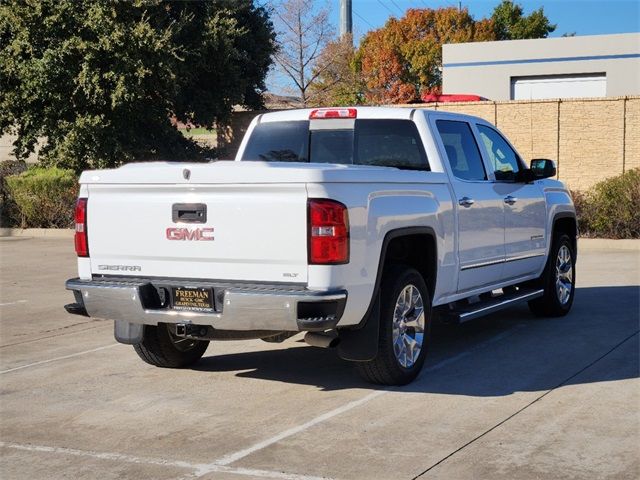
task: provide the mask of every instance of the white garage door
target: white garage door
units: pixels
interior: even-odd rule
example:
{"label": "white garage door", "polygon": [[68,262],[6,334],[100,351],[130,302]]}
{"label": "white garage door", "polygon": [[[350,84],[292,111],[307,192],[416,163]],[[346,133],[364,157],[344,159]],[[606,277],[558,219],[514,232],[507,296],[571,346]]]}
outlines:
{"label": "white garage door", "polygon": [[511,83],[511,98],[515,100],[524,99],[571,98],[606,97],[606,76],[603,72],[602,74],[579,75],[561,75],[526,77],[512,78]]}

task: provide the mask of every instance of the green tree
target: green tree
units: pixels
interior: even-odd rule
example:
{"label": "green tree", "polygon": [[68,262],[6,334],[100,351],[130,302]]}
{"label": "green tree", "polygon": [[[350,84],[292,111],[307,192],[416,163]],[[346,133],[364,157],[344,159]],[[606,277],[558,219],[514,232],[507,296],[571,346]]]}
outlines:
{"label": "green tree", "polygon": [[556,29],[556,25],[550,23],[544,12],[543,7],[533,11],[530,15],[524,17],[522,6],[513,2],[512,0],[503,0],[494,10],[492,16],[497,40],[528,39],[541,38],[545,38]]}
{"label": "green tree", "polygon": [[171,123],[171,118],[211,128],[215,123],[228,121],[233,104],[259,107],[266,75],[275,49],[275,35],[267,11],[250,0],[212,0],[205,2],[146,0],[5,0],[0,5],[0,133],[11,131],[18,135],[14,151],[17,158],[23,158],[33,151],[38,139],[44,142],[39,158],[46,164],[75,169],[111,167],[132,160],[195,158],[199,151],[193,142],[183,137]]}

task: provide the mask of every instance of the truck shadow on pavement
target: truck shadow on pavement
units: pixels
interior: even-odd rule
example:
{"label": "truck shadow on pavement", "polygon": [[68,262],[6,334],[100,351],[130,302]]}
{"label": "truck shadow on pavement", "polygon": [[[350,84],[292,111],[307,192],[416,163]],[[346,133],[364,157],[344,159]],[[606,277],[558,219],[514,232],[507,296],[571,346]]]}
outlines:
{"label": "truck shadow on pavement", "polygon": [[[374,386],[360,379],[352,365],[339,359],[335,351],[307,346],[296,335],[274,350],[267,347],[261,351],[216,356],[214,342],[211,356],[203,358],[194,370],[236,372],[237,376],[289,383],[312,385],[328,391],[353,388],[491,397],[508,395],[520,391],[545,391],[567,384],[592,383],[639,377],[638,338],[640,295],[638,286],[577,288],[572,312],[563,318],[536,318],[524,304],[463,325],[434,325],[430,353],[420,376],[409,386],[391,388]],[[609,361],[607,368],[600,368],[597,360],[605,356]]]}

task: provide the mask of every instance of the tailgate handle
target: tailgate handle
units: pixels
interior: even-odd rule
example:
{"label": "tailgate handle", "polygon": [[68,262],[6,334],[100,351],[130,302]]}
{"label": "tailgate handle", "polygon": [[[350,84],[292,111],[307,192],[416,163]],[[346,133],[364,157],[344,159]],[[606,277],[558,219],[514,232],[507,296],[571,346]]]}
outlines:
{"label": "tailgate handle", "polygon": [[207,209],[206,204],[194,203],[182,203],[178,204],[173,204],[172,209],[172,219],[174,223],[206,223],[207,219]]}

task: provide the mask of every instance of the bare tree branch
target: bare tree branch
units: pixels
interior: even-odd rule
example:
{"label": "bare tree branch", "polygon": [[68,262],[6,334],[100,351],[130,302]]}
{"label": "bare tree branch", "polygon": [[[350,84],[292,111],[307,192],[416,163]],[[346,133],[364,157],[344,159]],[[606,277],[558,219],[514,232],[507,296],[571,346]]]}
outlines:
{"label": "bare tree branch", "polygon": [[321,53],[328,42],[332,40],[333,32],[329,23],[329,10],[326,4],[319,7],[314,0],[284,0],[274,7],[275,17],[278,30],[278,41],[280,48],[274,59],[283,73],[290,78],[300,94],[301,103],[306,106],[308,102],[307,92],[312,83],[317,79],[319,74],[316,70],[317,63]]}

